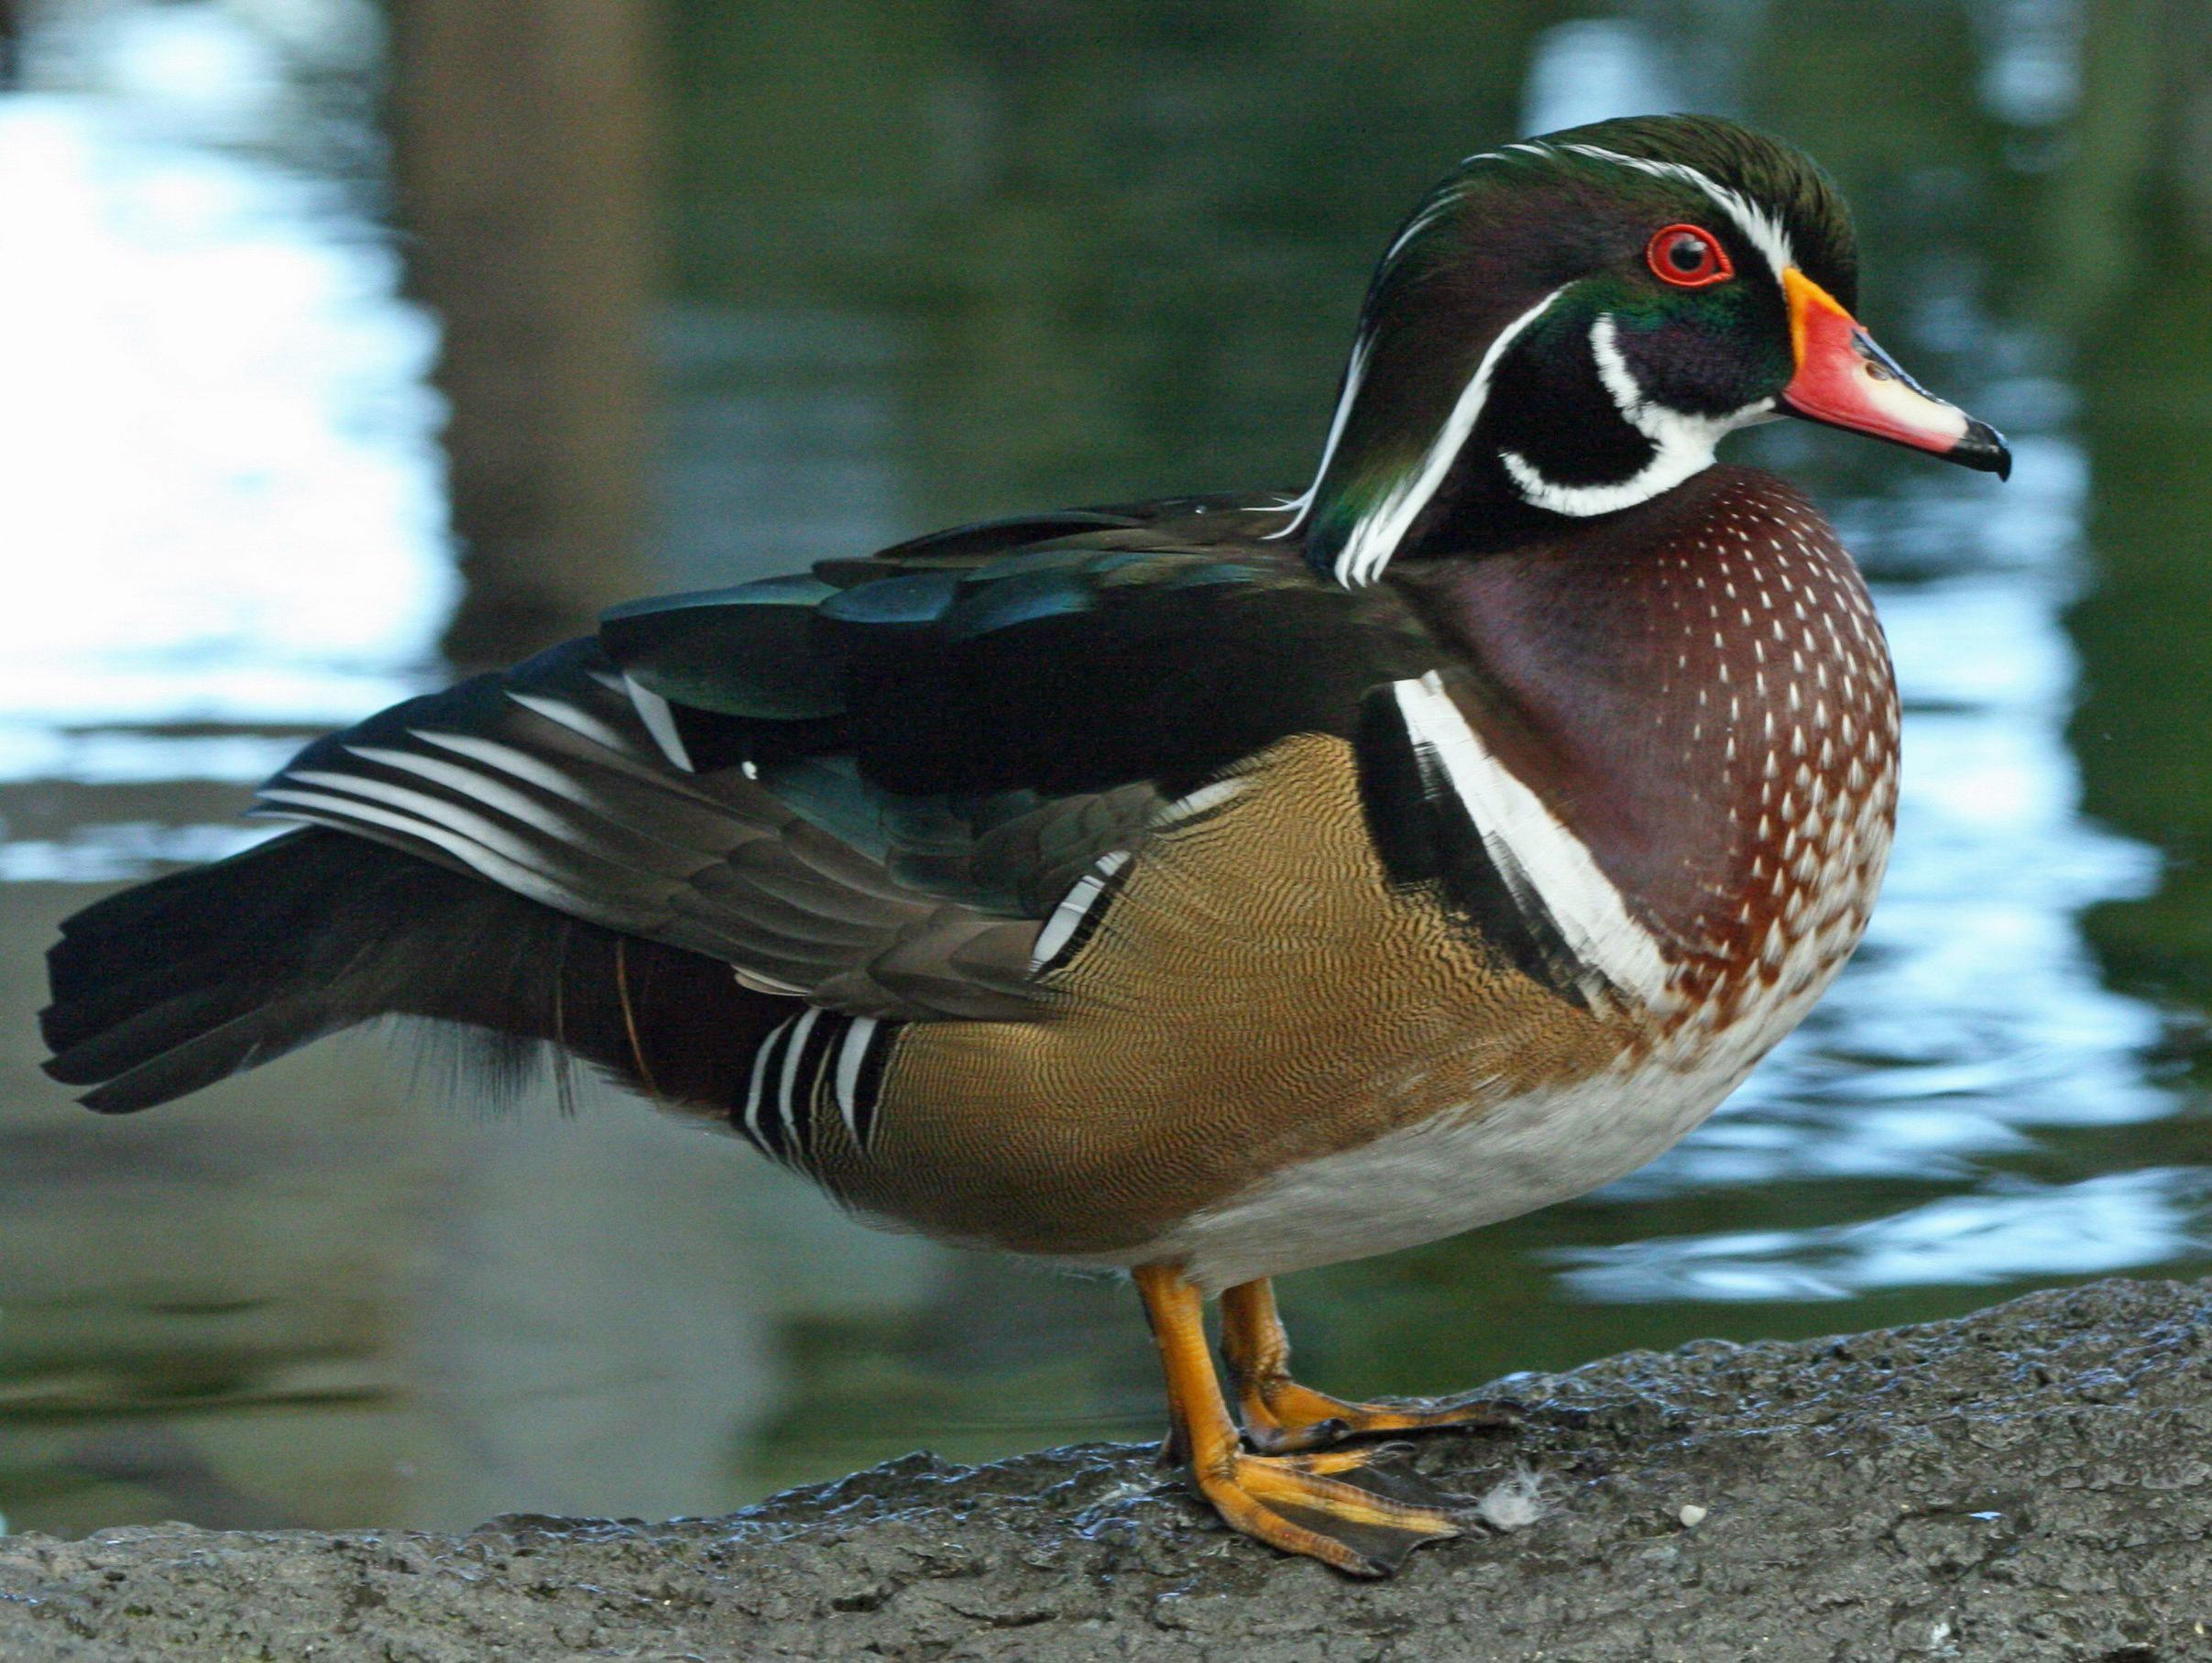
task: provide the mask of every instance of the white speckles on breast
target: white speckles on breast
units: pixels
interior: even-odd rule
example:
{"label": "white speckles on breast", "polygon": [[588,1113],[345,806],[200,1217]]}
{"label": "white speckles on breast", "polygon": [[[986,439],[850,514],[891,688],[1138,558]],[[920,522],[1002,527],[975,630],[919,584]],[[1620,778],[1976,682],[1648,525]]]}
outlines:
{"label": "white speckles on breast", "polygon": [[[1730,688],[1728,732],[1716,749],[1700,720],[1677,721],[1677,762],[1684,781],[1723,781],[1733,825],[1755,828],[1734,853],[1736,877],[1714,874],[1714,916],[1681,934],[1713,949],[1684,959],[1684,1023],[1757,1055],[1796,1021],[1858,939],[1886,859],[1895,790],[1896,703],[1886,651],[1864,584],[1826,525],[1787,492],[1755,480],[1716,507],[1731,535],[1688,530],[1690,585],[1668,575],[1653,585],[1654,609],[1702,647],[1710,639],[1710,660],[1678,668],[1680,680]],[[1691,632],[1690,618],[1714,610],[1692,598],[1707,578],[1757,598],[1739,609],[1733,630]],[[1753,667],[1748,693],[1740,691],[1745,668]]]}

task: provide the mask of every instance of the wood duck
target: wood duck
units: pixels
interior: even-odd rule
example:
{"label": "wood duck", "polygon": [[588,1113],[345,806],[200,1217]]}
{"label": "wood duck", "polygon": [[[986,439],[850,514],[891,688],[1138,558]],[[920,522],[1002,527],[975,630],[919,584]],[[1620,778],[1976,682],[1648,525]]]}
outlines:
{"label": "wood duck", "polygon": [[[1360,1575],[1460,1528],[1451,1506],[1376,1467],[1372,1435],[1507,1419],[1492,1402],[1408,1407],[1341,1402],[1293,1381],[1270,1277],[1427,1242],[1585,1192],[1648,1162],[1702,1120],[1820,994],[1860,936],[1886,859],[1895,798],[1897,702],[1883,640],[1860,577],[1826,521],[1782,478],[1714,459],[1726,432],[1788,413],[2005,473],[1998,433],[1919,388],[1854,320],[1856,240],[1838,193],[1804,156],[1721,119],[1673,115],[1598,123],[1472,156],[1422,200],[1379,262],[1310,486],[1041,514],[961,527],[796,574],[617,607],[594,637],[394,708],[310,747],[261,791],[257,813],[310,824],[233,859],[115,894],[74,916],[51,956],[50,1071],[106,1113],[150,1107],[365,1018],[397,1012],[477,1029],[495,1072],[545,1041],[670,1107],[715,1120],[869,1218],[1134,1278],[1158,1340],[1173,1434],[1199,1489],[1236,1529]],[[1220,1295],[1226,1396],[1201,1324]]]}

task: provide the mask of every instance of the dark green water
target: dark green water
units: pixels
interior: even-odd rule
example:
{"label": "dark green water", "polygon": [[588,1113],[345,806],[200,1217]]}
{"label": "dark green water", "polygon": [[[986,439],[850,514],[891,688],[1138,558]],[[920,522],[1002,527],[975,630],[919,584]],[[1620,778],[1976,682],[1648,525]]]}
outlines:
{"label": "dark green water", "polygon": [[[1834,170],[1861,213],[1867,323],[1923,379],[2011,433],[2020,464],[2009,487],[1834,433],[1765,429],[1750,448],[1814,488],[1874,578],[1909,702],[1898,855],[1867,946],[1815,1016],[1713,1121],[1650,1169],[1589,1198],[1428,1249],[1293,1278],[1282,1291],[1309,1376],[1351,1393],[1440,1391],[1635,1346],[1839,1330],[1943,1315],[2071,1278],[2202,1273],[2212,1231],[2205,1036],[2212,967],[2212,685],[2204,647],[2212,596],[2212,82],[2192,8],[2049,0],[1736,0],[1589,10],[1541,4],[909,5],[690,0],[673,8],[661,551],[669,587],[736,580],[991,512],[1192,490],[1301,483],[1319,443],[1367,264],[1413,196],[1459,156],[1518,132],[1639,108],[1717,108],[1798,138]],[[488,1122],[413,1092],[373,1042],[324,1047],[142,1121],[93,1122],[32,1074],[27,1037],[7,1056],[0,1121],[0,1504],[14,1526],[70,1529],[151,1518],[463,1523],[508,1506],[644,1514],[710,1508],[922,1445],[972,1458],[1080,1436],[1147,1436],[1157,1400],[1140,1321],[1118,1288],[860,1231],[739,1154],[613,1101]],[[153,170],[219,153],[275,194],[252,213],[194,210],[208,257],[273,245],[352,261],[280,343],[320,392],[272,421],[253,354],[216,352],[141,392],[152,432],[224,387],[238,433],[222,490],[180,498],[209,459],[186,453],[145,530],[120,509],[81,545],[264,549],[221,572],[237,598],[193,637],[102,612],[0,686],[5,988],[27,1009],[44,932],[101,880],[221,849],[224,817],[285,739],[402,687],[439,606],[419,360],[377,227],[295,192],[329,154],[145,121],[159,64],[76,95],[71,120],[126,126]],[[339,599],[271,587],[290,493],[353,506]],[[271,73],[313,83],[281,131],[338,126],[369,57],[301,65],[296,50]],[[54,225],[115,182],[113,167],[49,193]],[[27,144],[21,100],[0,129],[0,165]],[[317,420],[343,437],[324,454],[297,437]]]}

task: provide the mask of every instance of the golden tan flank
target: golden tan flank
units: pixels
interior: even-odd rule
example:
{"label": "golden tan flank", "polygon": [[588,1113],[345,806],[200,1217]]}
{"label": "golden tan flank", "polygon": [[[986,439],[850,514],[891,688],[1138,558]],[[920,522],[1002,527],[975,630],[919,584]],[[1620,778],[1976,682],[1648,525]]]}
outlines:
{"label": "golden tan flank", "polygon": [[883,1087],[878,1135],[863,1158],[838,1128],[822,1149],[825,1179],[854,1205],[954,1237],[1058,1256],[1109,1253],[1155,1238],[1166,1225],[1280,1166],[1348,1148],[1440,1112],[1470,1114],[1535,1086],[1580,1078],[1603,1067],[1634,1041],[1627,1021],[1582,1009],[1497,962],[1455,930],[1429,897],[1391,892],[1366,835],[1347,743],[1323,736],[1294,736],[1238,774],[1242,789],[1218,812],[1153,837],[1099,932],[1055,979],[1060,1009],[1042,1023],[916,1024],[903,1033]]}

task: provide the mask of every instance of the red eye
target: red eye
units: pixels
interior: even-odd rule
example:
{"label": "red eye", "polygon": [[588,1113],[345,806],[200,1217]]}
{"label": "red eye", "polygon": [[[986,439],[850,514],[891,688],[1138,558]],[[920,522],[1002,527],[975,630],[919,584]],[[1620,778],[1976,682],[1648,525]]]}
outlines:
{"label": "red eye", "polygon": [[1724,248],[1711,233],[1687,223],[1667,225],[1654,234],[1647,245],[1646,257],[1650,269],[1670,285],[1689,288],[1707,286],[1731,278],[1734,268]]}

